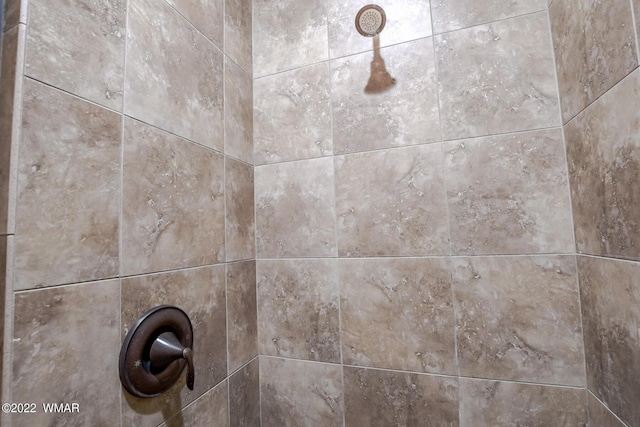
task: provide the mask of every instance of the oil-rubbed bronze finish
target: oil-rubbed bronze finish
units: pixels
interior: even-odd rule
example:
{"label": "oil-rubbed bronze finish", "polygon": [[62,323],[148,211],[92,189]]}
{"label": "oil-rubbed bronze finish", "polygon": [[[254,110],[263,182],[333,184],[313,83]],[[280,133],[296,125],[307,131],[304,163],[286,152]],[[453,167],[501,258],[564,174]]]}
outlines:
{"label": "oil-rubbed bronze finish", "polygon": [[361,8],[358,12],[355,19],[355,25],[358,32],[365,37],[372,37],[380,33],[384,29],[386,22],[386,15],[384,11],[380,6],[374,4],[370,4]]}
{"label": "oil-rubbed bronze finish", "polygon": [[194,383],[194,369],[192,353],[193,343],[193,332],[191,323],[185,312],[174,306],[162,305],[149,310],[140,317],[130,329],[125,339],[120,353],[119,368],[121,381],[126,390],[131,394],[137,397],[154,397],[171,387],[179,378],[184,368],[188,366],[187,381],[187,387],[193,391]]}

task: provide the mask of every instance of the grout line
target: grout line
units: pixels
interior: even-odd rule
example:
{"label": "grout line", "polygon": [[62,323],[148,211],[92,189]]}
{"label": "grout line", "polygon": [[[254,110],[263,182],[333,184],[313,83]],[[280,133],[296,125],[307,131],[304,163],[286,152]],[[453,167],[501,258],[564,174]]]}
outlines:
{"label": "grout line", "polygon": [[578,256],[575,256],[574,263],[576,273],[575,278],[576,286],[578,297],[578,311],[580,322],[581,329],[580,334],[581,338],[582,350],[583,361],[582,365],[584,372],[584,383],[588,384],[587,380],[586,353],[586,342],[584,333],[585,327],[584,318],[582,308],[582,294],[580,276],[580,271],[578,263]]}
{"label": "grout line", "polygon": [[[606,411],[612,415],[616,419],[624,426],[627,427],[631,427],[626,423],[619,417],[601,400],[589,389],[587,387],[586,391],[587,395],[587,400],[589,393],[598,402],[604,407]],[[589,422],[591,421],[590,416],[591,418],[590,412],[588,412],[589,414]],[[587,404],[587,409],[588,407],[588,402]],[[593,426],[596,427],[598,426]]]}
{"label": "grout line", "polygon": [[638,63],[640,64],[640,34],[638,33],[639,29],[640,21],[640,17],[635,14],[640,13],[640,9],[637,10],[635,9],[633,0],[629,0],[631,8],[631,13],[633,28],[635,35],[637,58]]}

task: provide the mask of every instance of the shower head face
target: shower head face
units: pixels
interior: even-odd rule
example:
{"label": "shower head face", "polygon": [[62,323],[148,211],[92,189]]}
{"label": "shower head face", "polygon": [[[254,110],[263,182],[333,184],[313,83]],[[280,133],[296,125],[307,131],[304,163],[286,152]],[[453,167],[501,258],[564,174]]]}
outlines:
{"label": "shower head face", "polygon": [[366,37],[372,37],[380,33],[384,29],[386,22],[386,15],[384,11],[381,7],[374,4],[370,4],[361,8],[357,14],[355,20],[355,24],[356,28],[360,34]]}

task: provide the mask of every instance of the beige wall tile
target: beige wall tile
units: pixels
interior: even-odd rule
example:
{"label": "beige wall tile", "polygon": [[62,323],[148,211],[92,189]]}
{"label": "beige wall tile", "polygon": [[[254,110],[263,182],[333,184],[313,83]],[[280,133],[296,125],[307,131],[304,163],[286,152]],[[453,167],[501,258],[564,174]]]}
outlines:
{"label": "beige wall tile", "polygon": [[254,147],[256,164],[261,164],[318,157],[329,156],[333,153],[330,95],[330,75],[329,66],[326,62],[255,80],[255,96],[254,107],[255,115],[254,119],[255,131]]}
{"label": "beige wall tile", "polygon": [[225,137],[224,150],[225,154],[246,162],[250,164],[254,164],[253,145],[253,82],[250,76],[225,56],[225,116],[224,120],[225,130]]}
{"label": "beige wall tile", "polygon": [[621,82],[565,126],[565,133],[577,244],[577,248],[580,253],[621,257],[640,260],[640,187],[637,180],[640,174],[640,72],[636,71]]}
{"label": "beige wall tile", "polygon": [[227,309],[228,349],[228,372],[231,374],[258,354],[257,314],[256,291],[256,267],[255,260],[243,262],[226,264],[227,284]]}
{"label": "beige wall tile", "polygon": [[344,364],[395,369],[406,371],[436,373],[455,375],[457,371],[454,335],[455,321],[453,307],[449,261],[445,258],[431,259],[379,259],[339,260],[340,280],[342,348]]}
{"label": "beige wall tile", "polygon": [[452,378],[349,367],[344,367],[345,404],[345,421],[347,426],[368,426],[375,427],[398,426],[458,426],[458,379]]}
{"label": "beige wall tile", "polygon": [[257,266],[258,320],[260,354],[336,363],[340,363],[340,327],[338,277],[336,261],[324,259],[298,260],[258,260]]}
{"label": "beige wall tile", "polygon": [[[379,35],[381,46],[389,46],[430,36],[432,34],[431,27],[431,12],[429,0],[378,0],[374,3],[384,9],[386,17],[386,22],[383,32]],[[372,39],[361,35],[355,27],[355,18],[359,10],[368,3],[354,0],[329,0],[328,4],[329,12],[328,29],[329,53],[331,58],[341,57],[373,49]]]}
{"label": "beige wall tile", "polygon": [[253,50],[252,41],[252,0],[225,0],[225,26],[224,30],[225,34],[225,53],[246,72],[251,75],[253,71],[252,66],[252,54]]}
{"label": "beige wall tile", "polygon": [[28,79],[24,83],[23,117],[18,169],[15,272],[14,289],[18,290],[114,277],[118,274],[119,215],[121,190],[120,185],[120,153],[121,117],[114,113]]}
{"label": "beige wall tile", "polygon": [[164,423],[159,427],[182,427],[195,426],[228,427],[230,422],[228,400],[229,395],[227,382],[226,380],[207,392],[179,413],[170,418]]}
{"label": "beige wall tile", "polygon": [[257,251],[258,258],[309,257],[336,256],[336,246],[333,171],[333,159],[325,158],[273,165],[255,167],[255,192]]}
{"label": "beige wall tile", "polygon": [[451,229],[452,250],[454,254],[520,254],[543,253],[569,253],[574,251],[571,209],[563,143],[561,129],[555,129],[444,143],[446,183]]}
{"label": "beige wall tile", "polygon": [[584,329],[588,388],[628,425],[640,425],[640,409],[637,404],[637,397],[640,393],[640,385],[637,380],[640,376],[640,338],[637,332],[640,328],[640,296],[638,284],[640,283],[640,264],[630,262],[579,256],[578,260]]}
{"label": "beige wall tile", "polygon": [[125,41],[126,0],[107,0],[99,2],[84,0],[73,1],[57,0],[30,0],[29,5],[29,16],[24,74],[38,80],[110,108],[121,111],[123,100],[123,84]]}
{"label": "beige wall tile", "polygon": [[342,366],[267,357],[260,357],[262,427],[290,427],[303,425],[332,427],[331,426],[343,426],[343,399]]}
{"label": "beige wall tile", "polygon": [[559,109],[548,23],[546,13],[541,12],[444,34],[434,38],[439,80],[439,89],[442,133],[444,140],[550,127],[559,125]]}
{"label": "beige wall tile", "polygon": [[223,53],[193,27],[177,12],[163,0],[131,0],[128,7],[127,54],[125,111],[127,115],[222,152],[224,145]]}
{"label": "beige wall tile", "polygon": [[224,12],[225,0],[165,0],[172,6],[183,16],[201,33],[217,46],[222,51],[224,47]]}
{"label": "beige wall tile", "polygon": [[594,2],[589,0],[554,0],[549,9],[549,15],[552,31],[563,119],[565,123],[623,78],[638,65],[638,57],[632,19],[631,6],[629,1]]}
{"label": "beige wall tile", "polygon": [[592,426],[617,427],[626,427],[611,411],[589,392],[587,392],[587,402],[589,417],[589,425]]}
{"label": "beige wall tile", "polygon": [[547,0],[478,0],[469,2],[464,0],[432,0],[431,4],[433,19],[434,33],[441,33],[460,29],[499,20],[545,10],[547,6]]}
{"label": "beige wall tile", "polygon": [[338,216],[338,235],[339,255],[351,257],[372,256],[415,256],[444,255],[449,253],[448,229],[441,147],[440,143],[335,157],[336,203],[336,212]]}
{"label": "beige wall tile", "polygon": [[580,314],[580,307],[575,260],[573,256],[540,256],[536,257],[490,257],[454,258],[452,265],[452,271],[457,327],[457,347],[460,375],[465,376],[579,386],[585,386],[583,347]]}
{"label": "beige wall tile", "polygon": [[585,391],[580,389],[522,384],[460,378],[460,420],[461,426],[469,427],[520,426],[534,425],[539,426],[587,426],[588,422]]}
{"label": "beige wall tile", "polygon": [[209,389],[227,377],[225,273],[224,265],[122,279],[122,337],[124,337],[137,318],[150,309],[161,304],[175,305],[184,310],[191,320],[194,333],[195,388],[192,392],[185,387],[185,373],[168,391],[155,398],[135,398],[123,390],[123,425],[141,426],[155,426],[178,412],[185,406]]}
{"label": "beige wall tile", "polygon": [[222,155],[137,121],[127,119],[125,123],[124,142],[124,169],[122,266],[123,274],[128,275],[224,262],[225,258],[224,179],[224,160]]}
{"label": "beige wall tile", "polygon": [[[14,414],[11,418],[12,425],[29,427],[39,425],[92,426],[110,426],[120,410],[118,367],[118,355],[120,350],[119,321],[119,300],[120,288],[118,279],[100,282],[21,293],[15,295],[13,342],[13,378],[12,397],[17,402],[32,402],[37,404],[36,413],[26,414]],[[79,412],[52,414],[43,412],[42,403],[79,403]]]}
{"label": "beige wall tile", "polygon": [[225,194],[226,204],[226,257],[227,261],[255,258],[255,226],[254,203],[254,172],[252,166],[239,162],[227,157],[225,161],[225,182],[226,190]]}
{"label": "beige wall tile", "polygon": [[327,22],[327,9],[324,0],[309,0],[302,2],[295,0],[283,0],[279,1],[260,1],[254,2],[253,19],[253,60],[254,76],[259,77],[308,65],[328,59]]}
{"label": "beige wall tile", "polygon": [[260,393],[259,370],[259,360],[256,358],[244,367],[230,377],[229,390],[230,388],[230,399],[229,403],[230,409],[230,426],[247,427],[260,427]]}
{"label": "beige wall tile", "polygon": [[386,69],[396,81],[395,85],[383,93],[370,94],[365,92],[372,70],[373,54],[370,52],[331,61],[332,85],[332,103],[334,151],[339,154],[426,143],[440,140],[436,72],[431,38],[427,38],[386,48],[380,49],[380,55],[386,65]]}

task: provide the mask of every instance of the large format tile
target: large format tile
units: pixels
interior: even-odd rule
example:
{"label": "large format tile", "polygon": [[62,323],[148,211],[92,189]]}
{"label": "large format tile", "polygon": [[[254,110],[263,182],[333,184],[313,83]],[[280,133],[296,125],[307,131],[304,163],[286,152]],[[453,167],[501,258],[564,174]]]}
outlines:
{"label": "large format tile", "polygon": [[227,157],[225,161],[225,185],[226,215],[225,230],[226,236],[226,260],[229,261],[255,258],[255,226],[254,203],[254,172],[252,166],[239,162]]}
{"label": "large format tile", "polygon": [[583,347],[575,258],[571,256],[540,256],[536,257],[495,257],[457,258],[453,260],[452,272],[457,324],[457,347],[460,375],[465,376],[579,386],[585,386]]}
{"label": "large format tile", "polygon": [[227,373],[225,271],[224,265],[122,279],[122,337],[124,337],[135,320],[148,310],[162,304],[175,305],[182,309],[190,318],[193,328],[193,355],[195,366],[195,387],[193,391],[186,389],[184,373],[175,385],[160,396],[153,398],[136,398],[123,391],[123,425],[155,426],[174,414],[225,378]]}
{"label": "large format tile", "polygon": [[640,408],[637,403],[640,392],[640,384],[637,380],[640,376],[640,338],[638,334],[640,327],[640,263],[578,256],[578,260],[584,329],[587,372],[587,381],[589,389],[628,425],[640,425]]}
{"label": "large format tile", "polygon": [[230,424],[230,414],[228,401],[229,397],[229,392],[227,382],[225,381],[208,391],[187,407],[177,414],[168,419],[165,423],[161,424],[160,427],[187,427],[191,426],[226,427],[230,425],[239,426],[238,424]]}
{"label": "large format tile", "polygon": [[224,160],[222,155],[137,121],[126,118],[124,136],[124,168],[122,266],[123,274],[128,275],[225,262]]}
{"label": "large format tile", "polygon": [[183,16],[201,33],[211,41],[222,51],[224,47],[224,35],[225,13],[224,15],[225,0],[165,0],[172,6]]}
{"label": "large format tile", "polygon": [[308,65],[328,59],[327,22],[327,9],[324,0],[309,0],[302,2],[295,0],[284,0],[276,1],[262,0],[254,2],[253,15],[253,66],[254,76],[259,77]]}
{"label": "large format tile", "polygon": [[230,377],[229,381],[230,397],[229,395],[230,417],[230,426],[239,427],[260,427],[260,392],[259,369],[259,360],[256,358]]}
{"label": "large format tile", "polygon": [[562,135],[561,129],[555,129],[444,143],[446,181],[451,230],[452,252],[456,254],[520,254],[543,253],[571,253],[574,249],[571,209]]}
{"label": "large format tile", "polygon": [[374,69],[372,61],[374,54],[370,52],[331,61],[333,131],[334,151],[339,154],[426,143],[440,140],[440,135],[435,60],[433,54],[432,39],[429,38],[381,49],[379,53],[385,62],[387,70],[396,81],[395,85],[382,93],[366,93],[365,88]]}
{"label": "large format tile", "polygon": [[445,255],[449,253],[448,230],[441,146],[436,144],[418,146],[335,157],[336,203],[336,212],[338,216],[338,246],[340,256],[414,256]]}
{"label": "large format tile", "polygon": [[308,260],[258,260],[257,268],[258,320],[260,354],[327,362],[340,363],[340,330],[338,277],[335,260],[320,259]]}
{"label": "large format tile", "polygon": [[225,26],[224,30],[225,38],[225,43],[224,50],[227,55],[246,72],[251,75],[253,71],[252,66],[252,0],[225,0]]}
{"label": "large format tile", "polygon": [[179,14],[163,0],[129,0],[127,39],[127,63],[125,81],[125,114],[222,152],[224,137],[223,53],[196,30]]}
{"label": "large format tile", "polygon": [[254,108],[254,117],[255,135],[254,140],[255,164],[261,164],[333,155],[330,95],[330,73],[328,63],[322,63],[256,80],[254,88],[255,97]]}
{"label": "large format tile", "polygon": [[441,33],[460,29],[516,16],[545,10],[547,6],[547,0],[477,0],[473,1],[463,0],[432,0],[431,3],[434,33]]}
{"label": "large format tile", "polygon": [[256,290],[256,269],[255,260],[227,264],[227,319],[228,339],[228,372],[232,373],[258,354],[257,313]]}
{"label": "large format tile", "polygon": [[14,290],[108,278],[118,275],[120,187],[120,156],[121,116],[26,78],[24,85],[23,115],[18,170],[15,272]]}
{"label": "large format tile", "polygon": [[453,378],[348,367],[344,367],[345,404],[345,425],[349,427],[368,426],[372,427],[405,426],[420,426],[429,427],[458,426],[458,380]]}
{"label": "large format tile", "polygon": [[[36,413],[26,414],[14,414],[11,421],[13,426],[59,425],[70,426],[111,426],[120,409],[118,369],[118,354],[120,349],[119,324],[119,299],[120,287],[117,279],[75,286],[62,287],[15,294],[14,308],[12,397],[17,402],[33,402],[37,404]],[[43,411],[41,404],[50,402],[79,404],[80,412],[70,413],[48,414]]]}
{"label": "large format tile", "polygon": [[[383,31],[379,37],[382,46],[388,46],[430,36],[432,34],[431,27],[431,13],[429,1],[419,0],[378,0],[374,3],[383,8],[386,16],[386,23]],[[365,51],[372,50],[372,39],[361,35],[355,27],[355,18],[359,10],[367,3],[360,0],[328,0],[328,7],[329,20],[328,25],[329,51],[331,59]]]}
{"label": "large format tile", "polygon": [[637,180],[640,174],[640,72],[638,69],[565,126],[565,132],[576,236],[577,250],[582,253],[640,259],[640,187]]}
{"label": "large format tile", "polygon": [[434,40],[439,78],[439,90],[442,133],[444,140],[549,127],[559,125],[559,110],[552,49],[550,45],[549,27],[546,13],[541,12],[435,36]]}
{"label": "large format tile", "polygon": [[460,425],[466,427],[539,426],[588,426],[585,390],[581,389],[544,386],[460,378]]}
{"label": "large format tile", "polygon": [[614,1],[596,2],[589,0],[554,0],[549,9],[549,15],[551,24],[563,118],[565,123],[622,79],[638,65],[638,60],[630,1]]}
{"label": "large format tile", "polygon": [[30,0],[29,5],[29,17],[24,74],[38,80],[118,111],[122,111],[125,37],[126,0],[104,0],[99,2],[90,0]]}
{"label": "large format tile", "polygon": [[610,410],[599,401],[589,392],[587,392],[587,404],[589,416],[589,427],[626,427]]}
{"label": "large format tile", "polygon": [[336,233],[334,201],[333,161],[330,157],[289,163],[255,167],[255,189],[257,258],[308,257],[336,256]]}
{"label": "large format tile", "polygon": [[343,425],[343,399],[342,366],[267,357],[260,357],[262,427],[271,427],[318,426],[329,427]]}
{"label": "large format tile", "polygon": [[253,82],[250,76],[226,57],[225,58],[225,116],[224,120],[225,132],[224,150],[225,154],[234,157],[250,164],[254,164],[253,145]]}
{"label": "large format tile", "polygon": [[443,258],[431,259],[392,259],[340,260],[341,323],[343,358],[345,364],[421,372],[439,373],[455,375],[457,372],[454,335],[455,321],[453,309],[449,261]]}

